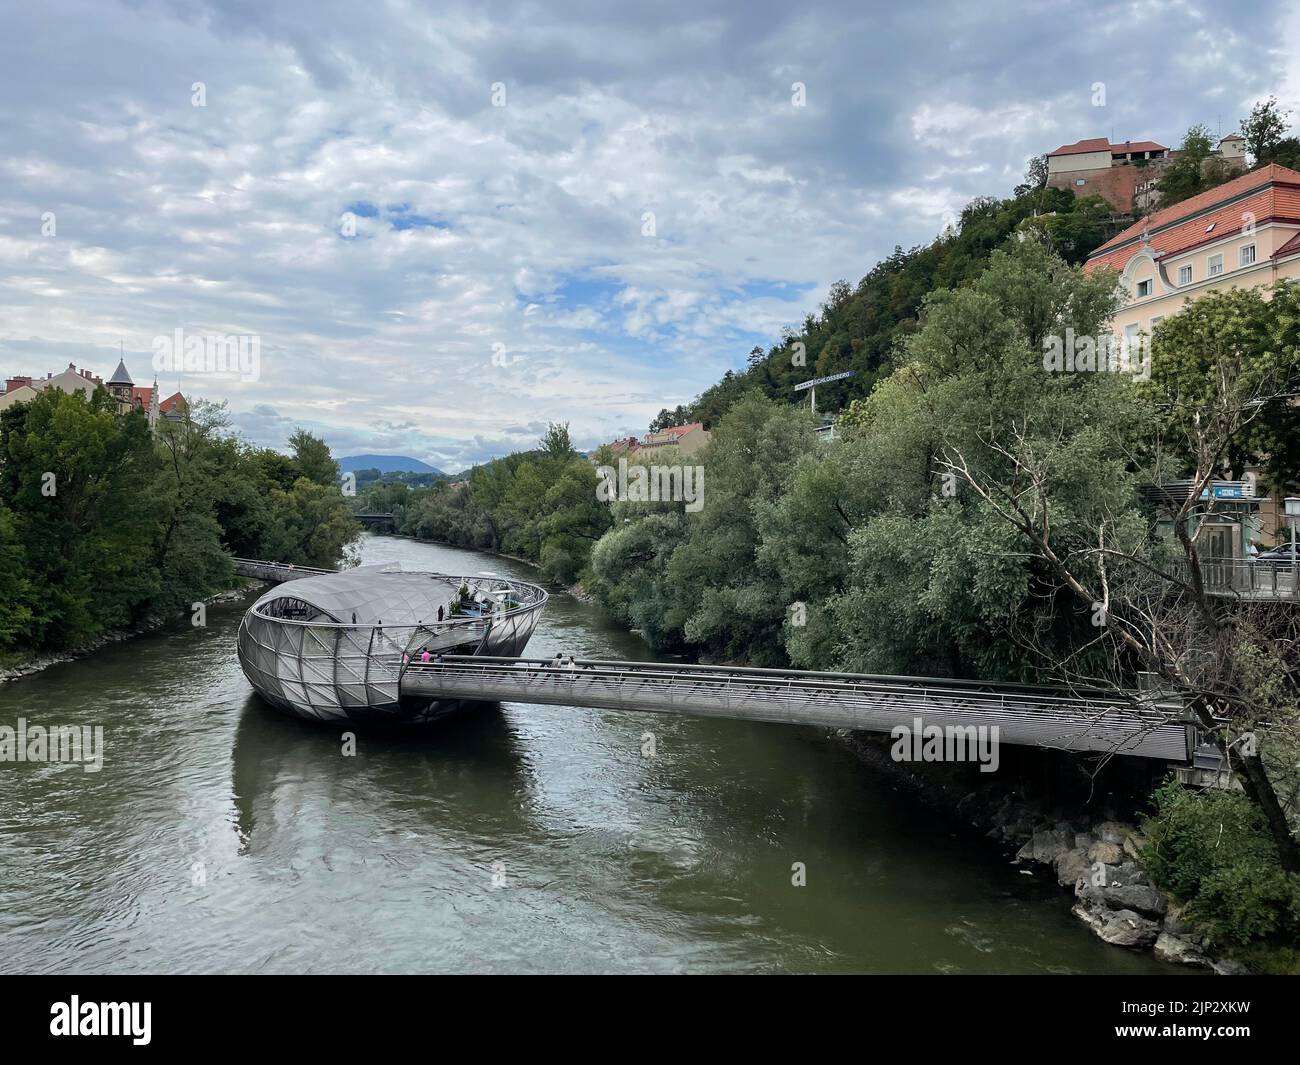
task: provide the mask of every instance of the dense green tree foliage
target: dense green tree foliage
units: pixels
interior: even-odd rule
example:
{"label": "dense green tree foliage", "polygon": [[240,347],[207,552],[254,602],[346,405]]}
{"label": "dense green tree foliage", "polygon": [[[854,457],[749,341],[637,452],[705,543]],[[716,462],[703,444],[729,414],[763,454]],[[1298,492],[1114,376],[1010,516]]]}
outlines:
{"label": "dense green tree foliage", "polygon": [[1190,422],[1219,416],[1225,382],[1232,392],[1227,398],[1238,405],[1248,405],[1245,427],[1228,440],[1223,472],[1239,479],[1247,466],[1263,466],[1270,486],[1282,497],[1300,487],[1300,408],[1294,401],[1300,374],[1300,284],[1283,282],[1267,290],[1237,288],[1207,294],[1188,303],[1180,313],[1161,322],[1152,341],[1152,396],[1165,414],[1164,424],[1169,443],[1185,466],[1195,461],[1188,448]]}
{"label": "dense green tree foliage", "polygon": [[422,489],[403,483],[382,482],[357,495],[358,509],[394,514],[398,532],[461,546],[494,550],[538,563],[549,578],[570,585],[586,570],[593,545],[611,525],[610,507],[600,503],[596,495],[597,474],[591,462],[573,449],[567,424],[551,425],[535,451],[512,454],[471,470],[462,489],[442,480]]}
{"label": "dense green tree foliage", "polygon": [[1177,158],[1168,166],[1157,183],[1158,206],[1163,209],[1214,187],[1236,176],[1237,172],[1218,158],[1212,156],[1213,144],[1208,128],[1200,124],[1191,127],[1186,133]]}
{"label": "dense green tree foliage", "polygon": [[164,420],[152,431],[143,412],[119,416],[116,403],[101,388],[90,397],[50,389],[0,415],[0,650],[17,651],[76,646],[108,631],[152,619],[178,618],[188,614],[192,603],[231,584],[231,555],[279,559],[306,565],[335,565],[358,530],[336,485],[314,479],[332,477],[333,461],[323,443],[305,433],[296,433],[292,457],[252,447],[231,436],[224,410],[201,401],[192,404],[183,421]]}
{"label": "dense green tree foliage", "polygon": [[1276,849],[1259,810],[1238,793],[1219,791],[1196,792],[1171,783],[1155,792],[1155,812],[1146,825],[1148,840],[1143,857],[1157,884],[1187,904],[1184,916],[1195,921],[1220,939],[1239,945],[1270,937],[1295,939],[1300,932],[1300,879],[1280,869]]}
{"label": "dense green tree foliage", "polygon": [[1249,114],[1241,123],[1241,134],[1244,139],[1247,152],[1256,165],[1263,165],[1272,162],[1281,162],[1285,165],[1292,165],[1278,157],[1282,154],[1289,154],[1289,146],[1286,142],[1295,140],[1286,136],[1289,128],[1288,116],[1290,112],[1281,108],[1275,97],[1270,96],[1268,100],[1257,103]]}

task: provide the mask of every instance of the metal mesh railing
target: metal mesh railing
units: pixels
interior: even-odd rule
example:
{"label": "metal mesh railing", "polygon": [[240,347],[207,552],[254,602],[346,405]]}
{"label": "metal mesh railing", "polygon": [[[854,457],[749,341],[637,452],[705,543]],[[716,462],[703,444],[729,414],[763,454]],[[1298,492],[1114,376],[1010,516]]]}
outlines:
{"label": "metal mesh railing", "polygon": [[411,664],[402,678],[403,691],[433,697],[532,702],[666,712],[885,731],[921,715],[927,725],[998,726],[1005,742],[1080,751],[1105,751],[1185,762],[1189,752],[1189,729],[1180,704],[1152,693],[1073,693],[1021,686],[917,678],[587,660],[557,666],[554,660],[445,656],[441,663]]}

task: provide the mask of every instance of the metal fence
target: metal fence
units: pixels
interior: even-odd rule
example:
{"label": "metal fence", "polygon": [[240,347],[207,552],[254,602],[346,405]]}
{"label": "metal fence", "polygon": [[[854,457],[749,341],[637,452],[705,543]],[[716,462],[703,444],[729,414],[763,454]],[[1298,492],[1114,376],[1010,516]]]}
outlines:
{"label": "metal fence", "polygon": [[[1199,560],[1199,564],[1203,585],[1209,594],[1264,600],[1300,600],[1300,582],[1295,565],[1237,559],[1212,558]],[[1183,581],[1190,581],[1190,566],[1186,560],[1178,560],[1173,565],[1171,574]]]}

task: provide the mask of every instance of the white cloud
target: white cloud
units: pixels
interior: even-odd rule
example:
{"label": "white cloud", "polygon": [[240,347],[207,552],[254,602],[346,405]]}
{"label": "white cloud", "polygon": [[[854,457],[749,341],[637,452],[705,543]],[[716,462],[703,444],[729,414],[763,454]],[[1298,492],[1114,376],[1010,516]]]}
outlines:
{"label": "white cloud", "polygon": [[[1207,21],[1187,3],[1162,6],[1159,49],[1151,46],[1151,20],[1126,4],[1101,4],[1099,27],[1145,17],[1143,35],[1066,33],[1067,5],[1006,17],[954,1],[945,11],[866,12],[847,0],[817,9],[669,1],[640,10],[588,5],[547,13],[531,5],[389,4],[374,18],[347,4],[208,5],[196,0],[118,5],[67,1],[13,9],[0,48],[0,190],[0,371],[41,373],[73,361],[111,372],[121,341],[136,378],[147,379],[151,338],[175,330],[259,335],[264,372],[252,385],[204,378],[160,383],[230,401],[244,433],[278,447],[295,423],[321,431],[339,451],[405,451],[449,469],[534,441],[547,420],[569,421],[584,444],[644,425],[660,407],[685,402],[814,307],[835,278],[857,279],[892,248],[926,242],[976,194],[1005,194],[1026,157],[1088,135],[1172,138],[1193,121],[1213,121],[1220,89],[1234,101],[1268,93],[1295,47],[1270,53],[1270,65],[1232,61],[1233,43],[1264,16],[1248,1],[1213,23],[1226,61],[1183,85],[1179,56],[1201,39]],[[1091,108],[1087,88],[1096,79],[1111,85],[1109,109]],[[791,81],[807,83],[809,107],[791,106]],[[42,212],[57,213],[57,237],[40,236]],[[206,83],[207,107],[190,106],[193,82]],[[491,85],[505,82],[507,106],[491,107]],[[339,232],[347,210],[355,214],[355,237]],[[655,235],[642,236],[645,211],[654,212]]]}

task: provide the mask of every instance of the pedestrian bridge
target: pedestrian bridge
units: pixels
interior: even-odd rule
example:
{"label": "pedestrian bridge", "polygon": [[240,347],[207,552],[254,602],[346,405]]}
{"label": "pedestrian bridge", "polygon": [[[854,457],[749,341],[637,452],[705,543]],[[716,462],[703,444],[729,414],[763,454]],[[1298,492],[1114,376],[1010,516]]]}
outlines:
{"label": "pedestrian bridge", "polygon": [[524,702],[605,708],[885,732],[922,716],[926,727],[999,726],[999,742],[1079,752],[1106,752],[1184,763],[1190,758],[1194,730],[1183,719],[1180,705],[1147,693],[1074,693],[1017,685],[907,677],[579,659],[571,669],[542,659],[447,655],[428,663],[413,661],[403,667],[400,683],[402,694],[430,698]]}
{"label": "pedestrian bridge", "polygon": [[270,561],[239,558],[232,558],[236,576],[251,578],[274,583],[338,572],[336,570],[307,567],[300,567],[289,564]]}
{"label": "pedestrian bridge", "polygon": [[[1070,691],[1012,684],[927,678],[604,660],[577,660],[571,670],[544,659],[444,654],[425,664],[419,650],[439,646],[423,627],[393,644],[394,626],[386,628],[391,646],[380,652],[367,648],[365,678],[369,684],[378,676],[391,690],[392,702],[430,703],[436,700],[519,702],[601,708],[886,732],[899,725],[913,726],[915,717],[944,729],[997,726],[999,742],[1076,752],[1111,753],[1188,764],[1197,732],[1183,714],[1181,704],[1165,695],[1145,692]],[[234,562],[238,574],[275,583],[336,572],[267,561],[236,558]]]}

